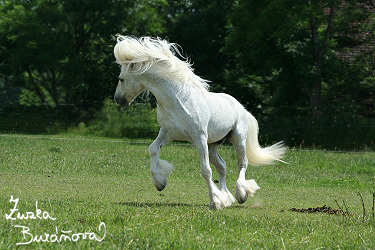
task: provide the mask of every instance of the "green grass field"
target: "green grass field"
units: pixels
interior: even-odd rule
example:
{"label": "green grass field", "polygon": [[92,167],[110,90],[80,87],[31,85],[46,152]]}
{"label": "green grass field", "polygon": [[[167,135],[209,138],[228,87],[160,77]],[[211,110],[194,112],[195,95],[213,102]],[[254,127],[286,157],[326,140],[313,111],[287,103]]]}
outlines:
{"label": "green grass field", "polygon": [[[288,151],[285,160],[291,164],[278,163],[271,166],[248,167],[247,178],[256,180],[261,189],[243,205],[237,204],[219,211],[210,211],[207,205],[209,201],[206,184],[200,174],[198,153],[193,147],[173,145],[163,148],[161,158],[169,161],[175,166],[165,190],[159,192],[154,188],[149,168],[148,144],[135,141],[126,141],[103,138],[66,135],[42,136],[4,135],[0,137],[0,249],[14,249],[17,243],[26,243],[41,236],[43,240],[18,247],[32,249],[87,249],[253,249],[375,249],[375,221],[372,216],[373,194],[375,190],[375,153],[337,153],[318,151]],[[234,195],[237,172],[235,152],[230,146],[220,149],[228,167],[228,187]],[[346,216],[321,213],[305,213],[291,212],[290,208],[303,208],[327,206],[337,209],[336,201],[344,209],[344,202],[351,215]],[[55,219],[6,219],[15,205],[10,201],[11,197],[19,198],[18,211],[14,211],[13,218],[18,212],[25,215],[36,214],[36,201],[41,217],[49,215]],[[366,214],[365,219],[361,200],[358,191],[363,196]],[[61,242],[56,241],[63,234],[71,239],[61,237]],[[103,224],[99,231],[100,222],[105,222],[105,230]],[[85,240],[81,235],[87,232]]]}

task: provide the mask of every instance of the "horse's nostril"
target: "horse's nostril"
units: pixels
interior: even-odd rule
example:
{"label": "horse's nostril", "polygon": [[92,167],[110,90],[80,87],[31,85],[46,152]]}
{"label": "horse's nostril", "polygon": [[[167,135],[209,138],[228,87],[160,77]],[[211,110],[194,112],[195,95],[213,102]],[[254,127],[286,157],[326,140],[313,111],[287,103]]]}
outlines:
{"label": "horse's nostril", "polygon": [[129,103],[126,98],[115,95],[114,98],[115,102],[120,106],[122,107],[126,107],[129,106]]}

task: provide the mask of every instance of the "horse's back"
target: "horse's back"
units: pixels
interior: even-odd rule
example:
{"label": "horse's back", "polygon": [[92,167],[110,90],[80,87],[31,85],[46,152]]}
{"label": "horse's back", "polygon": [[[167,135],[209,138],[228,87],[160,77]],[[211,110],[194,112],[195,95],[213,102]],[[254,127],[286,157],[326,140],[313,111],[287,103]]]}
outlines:
{"label": "horse's back", "polygon": [[220,110],[219,113],[224,113],[229,116],[228,111],[237,115],[241,115],[246,111],[244,108],[235,98],[228,94],[224,93],[210,93],[210,100],[211,104],[216,110]]}

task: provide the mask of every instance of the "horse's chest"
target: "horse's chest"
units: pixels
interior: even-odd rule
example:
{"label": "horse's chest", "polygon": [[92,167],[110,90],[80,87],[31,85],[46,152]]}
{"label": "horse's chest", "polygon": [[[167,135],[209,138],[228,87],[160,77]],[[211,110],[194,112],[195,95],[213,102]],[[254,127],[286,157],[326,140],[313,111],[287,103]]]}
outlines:
{"label": "horse's chest", "polygon": [[195,119],[182,110],[170,110],[166,111],[158,108],[158,122],[161,127],[165,129],[173,140],[183,140],[192,141],[191,134],[193,130],[197,131],[198,128],[196,123],[196,119]]}

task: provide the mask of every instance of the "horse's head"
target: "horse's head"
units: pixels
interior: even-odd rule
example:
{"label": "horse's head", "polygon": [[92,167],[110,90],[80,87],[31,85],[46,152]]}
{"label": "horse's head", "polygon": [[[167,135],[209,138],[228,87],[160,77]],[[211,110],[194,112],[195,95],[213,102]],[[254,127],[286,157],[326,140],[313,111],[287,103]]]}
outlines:
{"label": "horse's head", "polygon": [[116,60],[122,67],[118,85],[116,90],[115,97],[116,102],[122,106],[126,106],[139,94],[145,89],[145,85],[151,86],[146,78],[153,76],[166,79],[177,84],[190,82],[206,92],[208,89],[207,81],[194,74],[189,61],[181,61],[175,54],[181,55],[178,45],[159,38],[154,39],[149,37],[143,37],[138,39],[126,36],[117,36],[117,43],[114,48],[114,53]]}
{"label": "horse's head", "polygon": [[121,64],[121,72],[119,76],[119,80],[117,88],[115,94],[114,98],[118,105],[123,106],[127,106],[145,89],[139,76],[152,66],[152,62],[147,55],[144,48],[140,42],[134,38],[128,37],[119,36],[117,39],[117,43],[114,49],[114,54],[116,58],[117,63]]}
{"label": "horse's head", "polygon": [[124,70],[122,70],[120,75],[119,76],[119,80],[114,97],[115,100],[117,104],[123,107],[129,106],[129,105],[145,88],[138,79],[138,82],[137,79],[137,75],[126,75],[124,74]]}

